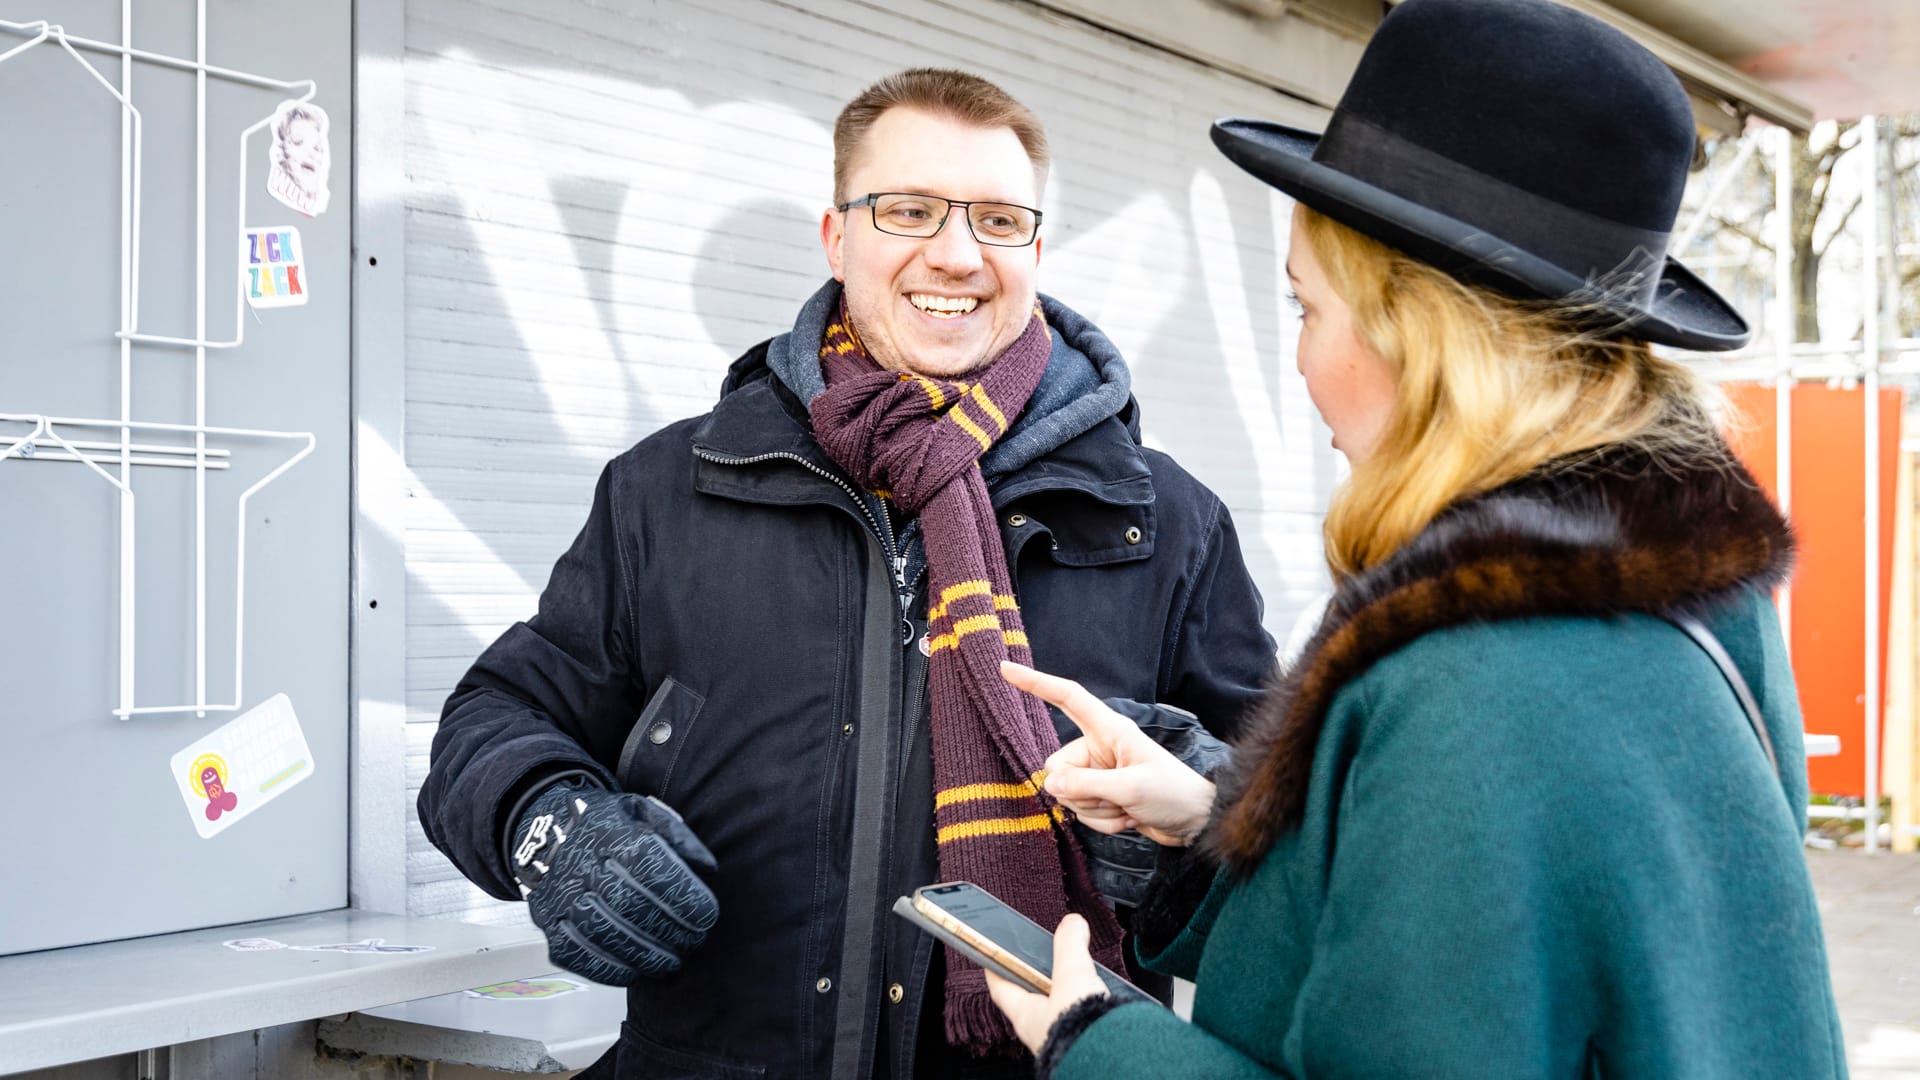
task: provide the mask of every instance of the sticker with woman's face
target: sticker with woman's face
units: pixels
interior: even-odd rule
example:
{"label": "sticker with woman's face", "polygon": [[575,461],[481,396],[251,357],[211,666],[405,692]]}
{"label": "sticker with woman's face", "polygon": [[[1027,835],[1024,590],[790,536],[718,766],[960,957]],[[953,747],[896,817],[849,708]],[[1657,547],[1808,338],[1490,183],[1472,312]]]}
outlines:
{"label": "sticker with woman's face", "polygon": [[267,191],[278,201],[304,216],[313,217],[325,211],[329,201],[328,180],[330,167],[329,122],[324,109],[312,103],[289,100],[278,105],[269,130]]}

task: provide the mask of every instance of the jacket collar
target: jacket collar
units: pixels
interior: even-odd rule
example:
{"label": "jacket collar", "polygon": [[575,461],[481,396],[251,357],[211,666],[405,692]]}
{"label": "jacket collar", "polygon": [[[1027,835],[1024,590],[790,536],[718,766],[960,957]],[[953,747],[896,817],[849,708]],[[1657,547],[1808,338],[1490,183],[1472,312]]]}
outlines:
{"label": "jacket collar", "polygon": [[1373,663],[1428,633],[1455,625],[1539,616],[1708,611],[1746,590],[1770,590],[1786,580],[1795,545],[1788,525],[1748,472],[1733,460],[1695,465],[1657,464],[1636,453],[1619,451],[1542,472],[1450,508],[1386,562],[1343,583],[1298,661],[1257,705],[1218,788],[1215,819],[1205,842],[1243,875],[1258,866],[1275,842],[1301,822],[1319,737],[1333,697]]}
{"label": "jacket collar", "polygon": [[773,377],[764,362],[769,342],[762,342],[736,360],[727,374],[720,402],[698,422],[691,435],[692,448],[703,456],[719,456],[734,461],[772,455],[799,456],[811,464],[837,470],[811,435],[811,424],[804,406],[781,382]]}

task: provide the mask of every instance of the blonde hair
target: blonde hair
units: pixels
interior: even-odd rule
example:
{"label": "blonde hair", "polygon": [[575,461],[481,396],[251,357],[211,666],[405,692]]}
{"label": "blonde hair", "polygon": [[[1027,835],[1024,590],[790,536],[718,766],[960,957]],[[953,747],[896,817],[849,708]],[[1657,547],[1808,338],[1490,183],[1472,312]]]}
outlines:
{"label": "blonde hair", "polygon": [[884,113],[895,108],[911,108],[980,128],[1008,128],[1017,136],[1033,166],[1037,186],[1043,187],[1051,161],[1043,125],[1033,112],[995,84],[976,75],[952,69],[913,68],[885,76],[868,87],[844,106],[833,128],[835,204],[847,202],[846,179],[869,128]]}
{"label": "blonde hair", "polygon": [[1387,363],[1396,380],[1395,398],[1378,441],[1333,496],[1324,525],[1326,558],[1337,580],[1377,565],[1405,545],[1450,504],[1504,485],[1544,466],[1572,468],[1622,446],[1643,452],[1655,465],[1687,463],[1731,464],[1731,455],[1715,424],[1715,392],[1687,367],[1655,355],[1647,343],[1595,324],[1597,307],[1520,301],[1465,282],[1308,209],[1299,234],[1318,258],[1332,288],[1351,308],[1355,335]]}

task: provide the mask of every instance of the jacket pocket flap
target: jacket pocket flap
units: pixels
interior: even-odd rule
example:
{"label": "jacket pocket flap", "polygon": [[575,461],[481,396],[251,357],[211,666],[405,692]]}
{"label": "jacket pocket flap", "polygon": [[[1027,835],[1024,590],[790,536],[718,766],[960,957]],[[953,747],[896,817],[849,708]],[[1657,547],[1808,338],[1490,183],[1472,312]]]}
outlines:
{"label": "jacket pocket flap", "polygon": [[622,748],[616,773],[623,790],[667,798],[674,765],[704,704],[704,696],[669,676],[662,681],[637,719]]}

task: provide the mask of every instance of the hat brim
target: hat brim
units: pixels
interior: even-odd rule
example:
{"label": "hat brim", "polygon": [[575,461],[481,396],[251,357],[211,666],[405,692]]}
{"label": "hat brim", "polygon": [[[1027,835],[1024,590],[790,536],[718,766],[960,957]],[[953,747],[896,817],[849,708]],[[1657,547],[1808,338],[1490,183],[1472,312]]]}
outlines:
{"label": "hat brim", "polygon": [[[1223,119],[1213,125],[1211,135],[1216,148],[1242,169],[1328,217],[1464,279],[1522,297],[1559,298],[1581,295],[1590,285],[1584,278],[1507,242],[1483,229],[1430,209],[1312,160],[1319,134],[1261,120]],[[1667,256],[1652,304],[1646,307],[1621,303],[1604,305],[1620,318],[1620,332],[1657,343],[1695,351],[1724,351],[1740,348],[1750,342],[1753,330],[1735,308],[1678,261]]]}

